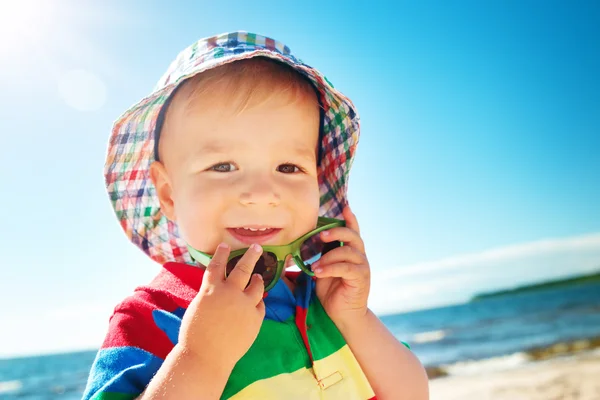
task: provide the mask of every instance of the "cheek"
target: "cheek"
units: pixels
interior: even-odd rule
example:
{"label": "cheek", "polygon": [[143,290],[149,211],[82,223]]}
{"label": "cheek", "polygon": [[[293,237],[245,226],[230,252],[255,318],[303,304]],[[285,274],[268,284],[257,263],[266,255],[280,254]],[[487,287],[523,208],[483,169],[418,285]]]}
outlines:
{"label": "cheek", "polygon": [[301,184],[295,185],[291,188],[292,195],[291,197],[293,200],[297,209],[307,218],[314,216],[312,215],[318,216],[320,204],[320,195],[317,179],[311,179]]}
{"label": "cheek", "polygon": [[183,239],[196,248],[203,251],[216,247],[218,243],[212,243],[219,240],[214,232],[214,227],[219,226],[218,216],[222,214],[222,210],[226,203],[224,200],[224,188],[221,188],[217,185],[208,185],[201,182],[189,182],[185,185],[181,185],[174,192],[174,199],[176,218],[180,233]]}
{"label": "cheek", "polygon": [[203,179],[190,179],[174,188],[174,194],[176,210],[190,218],[195,215],[205,218],[206,215],[212,214],[215,209],[220,207],[225,201],[230,191],[230,186],[223,182],[217,181],[211,181]]}

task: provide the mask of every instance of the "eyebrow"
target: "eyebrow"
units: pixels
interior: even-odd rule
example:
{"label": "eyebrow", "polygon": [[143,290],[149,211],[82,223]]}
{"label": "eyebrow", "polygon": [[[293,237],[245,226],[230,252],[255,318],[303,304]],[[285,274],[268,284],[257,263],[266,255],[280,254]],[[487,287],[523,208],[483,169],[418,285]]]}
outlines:
{"label": "eyebrow", "polygon": [[303,145],[301,146],[295,145],[297,146],[292,147],[291,149],[297,154],[301,157],[311,161],[315,160],[317,156],[317,151],[316,149],[312,149]]}
{"label": "eyebrow", "polygon": [[216,141],[212,141],[205,144],[201,146],[198,150],[199,154],[212,153],[225,153],[228,146],[226,146],[221,142]]}
{"label": "eyebrow", "polygon": [[[226,146],[223,142],[219,141],[212,141],[202,145],[198,150],[198,154],[222,154],[227,153],[228,150],[231,150],[231,146]],[[310,161],[314,161],[317,156],[317,150],[311,148],[304,145],[297,144],[286,148],[290,150],[295,154],[301,157]],[[284,149],[283,145],[281,148]]]}

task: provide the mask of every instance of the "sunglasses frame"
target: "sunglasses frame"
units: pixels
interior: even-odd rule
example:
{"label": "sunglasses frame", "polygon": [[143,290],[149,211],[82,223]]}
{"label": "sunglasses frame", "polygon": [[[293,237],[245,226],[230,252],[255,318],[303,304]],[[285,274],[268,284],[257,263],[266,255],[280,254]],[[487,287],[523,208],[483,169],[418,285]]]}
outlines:
{"label": "sunglasses frame", "polygon": [[[316,228],[305,234],[287,245],[272,245],[261,246],[263,249],[263,254],[269,252],[275,255],[277,259],[277,270],[274,277],[270,283],[265,287],[265,291],[270,290],[277,282],[281,277],[285,265],[285,261],[288,255],[291,255],[296,265],[305,273],[310,276],[314,276],[314,274],[301,258],[300,250],[303,243],[308,239],[323,231],[337,227],[341,227],[345,226],[345,221],[339,219],[323,217],[319,217]],[[190,254],[194,260],[205,266],[209,264],[213,256],[195,249],[188,244],[187,247]],[[248,251],[249,247],[241,249],[238,249],[231,252],[228,258],[228,263],[234,258],[242,255]],[[344,246],[341,241],[339,246]]]}

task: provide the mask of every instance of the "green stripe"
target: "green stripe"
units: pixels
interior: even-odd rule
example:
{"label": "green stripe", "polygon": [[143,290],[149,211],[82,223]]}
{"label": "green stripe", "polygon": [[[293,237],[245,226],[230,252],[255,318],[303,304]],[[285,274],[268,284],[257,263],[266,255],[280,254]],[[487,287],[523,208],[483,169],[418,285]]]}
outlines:
{"label": "green stripe", "polygon": [[198,50],[198,42],[195,42],[191,47],[191,53],[189,59],[189,60],[193,60],[195,57]]}
{"label": "green stripe", "polygon": [[270,320],[264,320],[257,338],[247,353],[237,363],[224,390],[221,398],[225,399],[234,395],[247,386],[256,381],[269,378],[284,373],[290,373],[303,368],[311,368],[311,362],[299,332],[295,324],[294,317],[291,317],[283,323]]}
{"label": "green stripe", "polygon": [[309,341],[314,361],[317,361],[325,358],[336,352],[343,347],[346,343],[343,337],[333,322],[326,313],[317,297],[315,295],[311,300],[307,321]]}
{"label": "green stripe", "polygon": [[136,398],[138,396],[131,394],[120,393],[112,392],[100,392],[93,396],[91,400],[132,400]]}
{"label": "green stripe", "polygon": [[[285,373],[291,373],[304,368],[310,368],[312,364],[301,335],[295,323],[295,317],[293,316],[284,322],[265,320],[262,325],[257,338],[249,350],[237,363],[224,390],[222,397],[224,399],[231,397],[255,381],[266,379]],[[333,322],[326,313],[318,299],[315,295],[311,300],[307,317],[308,335],[314,361],[325,358],[341,349],[346,343],[343,337]]]}

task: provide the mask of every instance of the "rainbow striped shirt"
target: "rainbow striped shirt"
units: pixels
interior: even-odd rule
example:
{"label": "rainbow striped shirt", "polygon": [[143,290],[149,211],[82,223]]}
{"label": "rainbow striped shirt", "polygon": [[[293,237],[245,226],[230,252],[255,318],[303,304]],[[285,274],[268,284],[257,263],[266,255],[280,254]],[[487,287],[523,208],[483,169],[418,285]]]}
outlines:
{"label": "rainbow striped shirt", "polygon": [[[246,399],[321,399],[367,400],[375,398],[374,392],[350,349],[337,328],[326,313],[315,294],[315,282],[305,274],[288,272],[288,277],[296,281],[296,288],[293,293],[281,279],[265,299],[266,315],[257,338],[249,350],[238,362],[232,371],[221,398],[241,400]],[[140,287],[116,307],[110,320],[108,333],[92,367],[83,399],[114,400],[127,400],[136,398],[146,387],[178,340],[181,320],[187,307],[196,294],[201,283],[204,270],[187,264],[167,263],[157,277],[147,286]]]}

